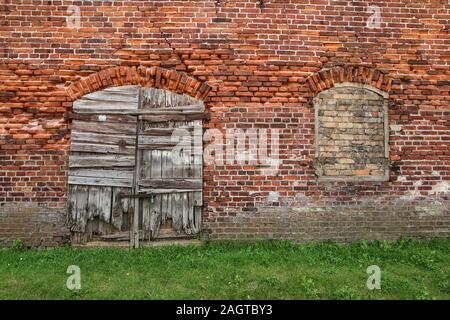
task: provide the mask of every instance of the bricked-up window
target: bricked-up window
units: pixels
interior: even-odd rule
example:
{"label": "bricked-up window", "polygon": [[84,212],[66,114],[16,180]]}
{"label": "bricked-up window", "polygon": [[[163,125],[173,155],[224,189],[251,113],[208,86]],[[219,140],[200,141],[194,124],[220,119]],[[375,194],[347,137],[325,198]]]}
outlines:
{"label": "bricked-up window", "polygon": [[315,111],[316,143],[316,152],[315,169],[320,181],[387,181],[389,176],[388,149],[388,121],[387,117],[388,95],[380,90],[362,84],[344,83],[320,93],[314,100]]}

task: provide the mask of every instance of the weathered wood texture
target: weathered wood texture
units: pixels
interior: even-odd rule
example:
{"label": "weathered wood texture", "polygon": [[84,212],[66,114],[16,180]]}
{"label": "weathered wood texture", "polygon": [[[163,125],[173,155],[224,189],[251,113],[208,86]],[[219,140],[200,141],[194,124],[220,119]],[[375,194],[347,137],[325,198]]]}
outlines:
{"label": "weathered wood texture", "polygon": [[[201,221],[202,191],[202,119],[204,115],[204,104],[189,96],[175,94],[164,90],[149,88],[141,89],[135,85],[108,89],[85,96],[74,104],[74,112],[72,116],[72,140],[69,164],[69,213],[78,241],[84,242],[99,237],[115,239],[115,233],[131,231],[134,207],[137,207],[137,227],[143,240],[153,240],[159,236],[161,228],[166,236],[171,229],[178,235],[183,234],[191,235],[199,232]],[[134,193],[143,196],[139,198],[120,197],[120,193],[130,194]]]}
{"label": "weathered wood texture", "polygon": [[[96,237],[113,233],[123,230],[129,230],[129,221],[130,199],[119,199],[119,193],[132,193],[133,175],[135,164],[136,117],[127,115],[112,115],[107,112],[113,110],[128,111],[132,112],[137,110],[139,88],[135,86],[127,86],[108,89],[90,94],[80,99],[74,103],[74,114],[72,118],[72,138],[69,162],[69,203],[74,203],[69,209],[74,231],[78,233],[77,240],[83,242],[92,240]],[[82,114],[91,111],[97,114]]]}
{"label": "weathered wood texture", "polygon": [[[169,92],[151,88],[141,90],[141,102],[140,109],[146,112],[153,109],[154,115],[145,114],[139,117],[138,158],[140,165],[139,177],[136,188],[141,192],[153,194],[146,199],[142,199],[142,227],[144,239],[156,239],[159,235],[162,229],[172,229],[178,234],[195,234],[200,230],[202,198],[202,120],[204,112],[204,107],[202,103],[188,96],[174,94]],[[189,119],[188,115],[195,116]],[[179,111],[183,109],[183,114]]]}

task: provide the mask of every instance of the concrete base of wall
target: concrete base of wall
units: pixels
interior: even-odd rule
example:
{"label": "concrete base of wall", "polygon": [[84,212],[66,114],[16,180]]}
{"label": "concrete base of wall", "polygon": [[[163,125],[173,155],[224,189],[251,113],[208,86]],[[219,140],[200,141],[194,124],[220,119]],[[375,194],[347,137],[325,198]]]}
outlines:
{"label": "concrete base of wall", "polygon": [[263,207],[254,212],[236,214],[235,216],[217,217],[205,223],[206,230],[210,239],[288,239],[298,241],[319,241],[332,240],[340,242],[350,242],[360,240],[395,240],[402,237],[409,238],[422,238],[445,237],[450,236],[450,203],[446,201],[431,202],[410,204],[404,203],[357,206],[325,207],[273,208]]}
{"label": "concrete base of wall", "polygon": [[70,237],[69,231],[66,225],[66,208],[60,208],[40,207],[35,205],[20,203],[22,204],[11,204],[0,206],[0,246],[10,246],[14,240],[21,240],[26,247],[52,247],[59,246],[69,241]]}
{"label": "concrete base of wall", "polygon": [[[358,206],[317,207],[312,206],[298,207],[259,207],[255,212],[244,212],[234,215],[212,218],[204,222],[204,229],[208,239],[287,239],[297,241],[319,241],[332,240],[342,242],[350,242],[360,240],[395,240],[402,237],[409,238],[423,238],[450,237],[450,201],[440,200],[423,202],[404,202],[377,204]],[[14,240],[20,239],[26,247],[50,247],[59,246],[70,241],[70,233],[66,223],[66,208],[59,208],[41,207],[25,204],[16,204],[0,206],[0,246],[10,246]]]}

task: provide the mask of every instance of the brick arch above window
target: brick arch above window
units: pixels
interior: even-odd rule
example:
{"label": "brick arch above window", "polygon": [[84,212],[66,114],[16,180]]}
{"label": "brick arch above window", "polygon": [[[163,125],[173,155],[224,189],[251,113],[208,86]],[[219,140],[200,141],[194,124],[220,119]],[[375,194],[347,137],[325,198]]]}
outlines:
{"label": "brick arch above window", "polygon": [[189,95],[190,96],[202,100],[206,99],[212,87],[205,83],[188,76],[175,70],[171,70],[158,67],[131,66],[133,67],[122,66],[118,67],[113,67],[102,70],[76,82],[68,87],[66,91],[70,101],[74,101],[87,94],[110,87],[130,85],[139,85],[143,87],[152,87]]}
{"label": "brick arch above window", "polygon": [[311,75],[307,79],[310,91],[312,92],[314,96],[325,90],[332,88],[337,84],[342,83],[351,83],[367,85],[382,92],[388,93],[392,90],[393,80],[387,74],[379,70],[365,66],[345,66],[341,67],[336,67],[328,69],[324,69]]}

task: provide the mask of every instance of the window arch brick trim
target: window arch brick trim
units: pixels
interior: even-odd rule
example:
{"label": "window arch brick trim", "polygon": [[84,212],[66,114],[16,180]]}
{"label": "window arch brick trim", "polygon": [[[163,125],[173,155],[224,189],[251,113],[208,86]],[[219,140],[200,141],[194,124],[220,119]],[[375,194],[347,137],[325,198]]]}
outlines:
{"label": "window arch brick trim", "polygon": [[323,91],[334,87],[335,84],[348,82],[353,83],[358,83],[368,85],[385,92],[389,93],[392,87],[393,79],[380,70],[364,66],[345,66],[343,67],[337,67],[330,69],[324,69],[311,75],[307,79],[310,91],[315,95]]}
{"label": "window arch brick trim", "polygon": [[213,88],[205,82],[201,82],[193,78],[174,70],[170,70],[158,67],[131,66],[133,67],[121,66],[119,67],[113,67],[102,70],[74,83],[67,88],[67,95],[72,102],[87,94],[110,87],[129,85],[139,85],[145,87],[151,87],[168,90],[174,92],[188,95],[201,100],[205,99]]}

